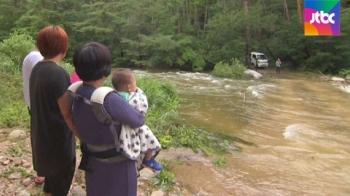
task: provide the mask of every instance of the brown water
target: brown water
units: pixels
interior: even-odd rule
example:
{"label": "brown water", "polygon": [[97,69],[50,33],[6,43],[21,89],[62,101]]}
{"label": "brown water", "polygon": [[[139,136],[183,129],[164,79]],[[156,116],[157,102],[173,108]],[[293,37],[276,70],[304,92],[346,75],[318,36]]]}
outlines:
{"label": "brown water", "polygon": [[202,192],[197,195],[301,195],[350,196],[350,190],[350,94],[343,88],[337,84],[329,81],[322,81],[316,77],[309,77],[293,74],[282,74],[278,76],[268,72],[264,75],[267,79],[260,81],[249,80],[243,81],[215,78],[207,74],[180,72],[168,72],[164,73],[151,73],[154,77],[165,78],[174,83],[177,87],[183,100],[181,114],[184,121],[209,130],[227,134],[255,144],[257,146],[252,146],[237,142],[233,144],[242,148],[242,153],[234,153],[227,156],[227,166],[222,168],[210,167],[206,164],[196,163],[195,167],[186,165],[179,172],[179,177],[194,192]]}

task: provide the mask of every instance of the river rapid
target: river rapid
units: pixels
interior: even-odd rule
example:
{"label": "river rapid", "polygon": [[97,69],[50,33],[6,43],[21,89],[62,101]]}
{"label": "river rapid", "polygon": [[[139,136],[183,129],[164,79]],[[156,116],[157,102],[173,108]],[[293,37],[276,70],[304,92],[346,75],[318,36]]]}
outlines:
{"label": "river rapid", "polygon": [[[350,110],[349,102],[350,98],[349,88],[340,84],[322,80],[318,77],[289,73],[276,74],[265,70],[263,74],[264,80],[236,80],[217,78],[205,73],[194,73],[175,71],[146,73],[150,76],[163,79],[175,84],[183,100],[180,115],[184,122],[212,131],[222,133],[239,139],[233,145],[242,149],[226,156],[227,163],[225,167],[219,168],[210,163],[200,162],[187,164],[179,169],[175,169],[179,181],[194,194],[201,195],[255,195],[282,196],[295,195],[346,196],[350,195]],[[145,75],[145,72],[135,70],[136,75]],[[246,145],[250,143],[255,145]]]}

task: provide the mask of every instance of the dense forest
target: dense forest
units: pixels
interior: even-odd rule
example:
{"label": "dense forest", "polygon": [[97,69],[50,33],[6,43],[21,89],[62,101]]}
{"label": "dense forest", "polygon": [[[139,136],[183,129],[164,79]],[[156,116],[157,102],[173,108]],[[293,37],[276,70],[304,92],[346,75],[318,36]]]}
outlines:
{"label": "dense forest", "polygon": [[198,71],[212,68],[216,63],[230,61],[233,57],[248,65],[250,60],[247,56],[253,51],[264,52],[272,63],[278,58],[282,59],[283,66],[287,66],[293,70],[308,71],[318,71],[337,74],[341,70],[350,69],[350,0],[341,0],[341,36],[335,37],[304,37],[303,0],[138,0],[0,0],[0,41],[8,38],[11,32],[26,34],[34,38],[39,30],[45,26],[52,24],[61,26],[69,33],[70,47],[67,59],[69,60],[76,48],[90,41],[97,41],[107,45],[113,54],[116,66],[163,67],[179,67]]}

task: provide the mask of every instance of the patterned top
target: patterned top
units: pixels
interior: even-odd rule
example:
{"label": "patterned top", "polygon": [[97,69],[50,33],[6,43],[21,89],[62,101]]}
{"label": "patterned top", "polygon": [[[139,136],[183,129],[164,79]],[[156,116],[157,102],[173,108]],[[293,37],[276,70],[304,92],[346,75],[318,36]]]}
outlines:
{"label": "patterned top", "polygon": [[[133,160],[137,160],[140,154],[149,152],[150,151],[157,151],[161,149],[161,146],[159,142],[156,137],[146,124],[142,126],[137,128],[132,128],[128,125],[122,124],[121,132],[119,141],[120,143],[120,147],[122,150],[123,154]],[[145,115],[148,109],[148,101],[146,96],[144,92],[138,87],[137,91],[130,94],[129,103],[131,105],[142,114]]]}

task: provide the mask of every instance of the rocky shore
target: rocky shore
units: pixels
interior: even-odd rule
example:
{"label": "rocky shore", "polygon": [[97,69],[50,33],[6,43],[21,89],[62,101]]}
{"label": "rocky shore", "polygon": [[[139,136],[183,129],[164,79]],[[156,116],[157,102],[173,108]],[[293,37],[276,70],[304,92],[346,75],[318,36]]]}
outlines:
{"label": "rocky shore", "polygon": [[[39,196],[43,195],[42,190],[42,185],[36,185],[33,180],[35,176],[32,165],[29,132],[21,129],[7,129],[5,130],[0,130],[0,191],[0,195],[15,196]],[[156,174],[147,169],[141,170],[138,182],[138,196],[171,196],[180,195],[184,196],[189,195],[209,195],[200,191],[196,193],[192,193],[185,188],[182,183],[176,181],[170,191],[164,191],[161,187],[152,185],[152,179],[156,178]],[[172,148],[163,152],[159,155],[158,159],[163,160],[168,160],[192,162],[211,163],[200,153],[194,153],[192,150],[184,148],[176,149]],[[76,170],[76,172],[69,195],[72,196],[85,196],[86,194],[85,190],[84,173],[80,170]],[[78,166],[80,159],[78,157],[77,161]],[[79,150],[77,156],[80,157]]]}

